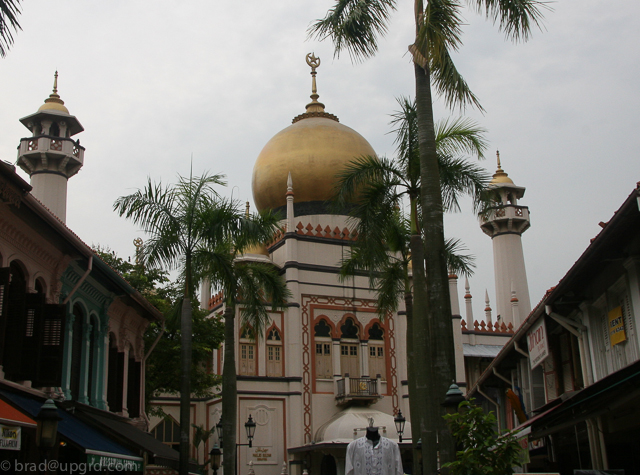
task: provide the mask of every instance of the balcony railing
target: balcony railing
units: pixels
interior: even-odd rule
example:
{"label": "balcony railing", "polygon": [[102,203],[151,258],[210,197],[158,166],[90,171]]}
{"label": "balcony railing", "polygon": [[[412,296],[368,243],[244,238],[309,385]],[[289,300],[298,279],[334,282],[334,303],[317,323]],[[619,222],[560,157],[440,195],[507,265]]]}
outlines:
{"label": "balcony railing", "polygon": [[373,401],[382,397],[380,393],[380,387],[381,381],[379,376],[376,378],[352,378],[346,373],[345,377],[336,381],[336,399],[338,403],[354,400]]}
{"label": "balcony railing", "polygon": [[73,157],[82,163],[85,149],[76,141],[69,138],[42,135],[40,136],[25,138],[21,138],[19,153],[21,155],[28,155],[34,152],[60,152],[68,156]]}

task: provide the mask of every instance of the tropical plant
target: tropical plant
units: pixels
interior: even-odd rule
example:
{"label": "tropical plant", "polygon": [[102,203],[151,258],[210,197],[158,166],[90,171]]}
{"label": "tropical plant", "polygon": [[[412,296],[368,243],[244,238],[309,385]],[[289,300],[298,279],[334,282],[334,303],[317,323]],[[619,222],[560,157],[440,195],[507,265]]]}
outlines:
{"label": "tropical plant", "polygon": [[180,345],[180,454],[179,475],[188,475],[191,383],[193,323],[192,318],[192,302],[209,249],[229,236],[237,222],[229,204],[221,198],[213,187],[217,185],[225,185],[222,175],[203,175],[199,177],[178,177],[178,183],[164,187],[161,182],[155,184],[149,179],[146,187],[130,195],[118,198],[114,204],[114,209],[119,215],[131,220],[142,227],[149,237],[145,243],[144,260],[152,267],[164,265],[169,270],[179,269],[181,277],[182,287],[180,321],[181,340]]}
{"label": "tropical plant", "polygon": [[496,432],[496,418],[493,412],[485,413],[482,408],[473,404],[474,400],[460,402],[458,412],[444,416],[458,445],[457,457],[455,461],[443,465],[451,475],[508,475],[513,473],[513,467],[521,463],[522,450],[514,434],[510,433],[501,435]]}
{"label": "tropical plant", "polygon": [[[223,439],[225,454],[236,454],[237,392],[237,380],[235,350],[236,328],[235,324],[236,308],[240,307],[241,327],[251,326],[254,338],[259,338],[264,334],[265,328],[269,321],[269,311],[283,310],[290,295],[286,283],[276,267],[269,263],[242,258],[244,251],[253,246],[259,245],[272,239],[277,229],[278,216],[267,211],[242,218],[237,203],[234,207],[238,217],[238,225],[234,234],[229,234],[225,240],[209,250],[203,271],[212,285],[223,291],[224,311],[224,357],[222,377],[222,413]],[[236,470],[236,458],[231,456],[224,459],[224,472],[233,474]]]}
{"label": "tropical plant", "polygon": [[[340,204],[358,199],[350,214],[356,221],[358,237],[351,254],[342,264],[342,276],[350,275],[365,268],[369,273],[370,287],[376,289],[378,299],[378,310],[381,315],[396,311],[400,297],[404,298],[407,324],[406,345],[410,414],[414,422],[422,409],[415,394],[413,327],[413,295],[409,273],[411,256],[422,251],[424,244],[420,239],[411,240],[411,235],[420,233],[422,214],[420,199],[420,183],[416,104],[405,97],[397,100],[402,109],[392,115],[397,147],[397,158],[393,160],[364,157],[352,161],[339,176],[337,197]],[[441,182],[447,210],[458,211],[460,194],[471,195],[476,209],[480,204],[490,177],[484,169],[467,161],[465,154],[482,158],[486,149],[485,130],[469,120],[460,118],[455,120],[444,120],[437,124],[437,145],[441,172],[445,178]],[[445,246],[448,270],[468,276],[473,272],[473,257],[461,253],[463,248],[459,240],[447,239]],[[409,219],[402,217],[398,205],[404,197],[409,199]]]}
{"label": "tropical plant", "polygon": [[[421,361],[432,364],[416,365],[417,397],[425,406],[414,429],[422,440],[423,466],[426,473],[435,474],[439,468],[435,445],[438,441],[441,461],[450,461],[454,458],[453,441],[440,416],[442,408],[438,405],[455,375],[455,362],[444,243],[443,206],[432,104],[432,84],[448,106],[481,106],[454,64],[451,54],[461,47],[462,3],[455,0],[414,0],[415,40],[409,48],[414,64],[421,183],[422,219],[422,236],[414,234],[411,241],[423,238],[427,245],[423,253],[411,254],[414,262],[414,346],[421,351]],[[323,19],[316,21],[310,28],[310,34],[324,39],[329,37],[333,42],[336,56],[346,49],[353,60],[364,60],[376,54],[378,47],[378,38],[386,33],[389,17],[396,4],[395,0],[338,0]],[[539,25],[542,17],[541,9],[545,4],[537,0],[469,0],[470,4],[498,24],[507,37],[515,41],[528,39],[532,27]],[[425,266],[415,264],[424,261],[429,274],[424,273]]]}
{"label": "tropical plant", "polygon": [[[180,317],[182,289],[184,284],[179,280],[174,282],[170,282],[168,272],[161,269],[153,269],[145,265],[142,258],[143,246],[138,247],[139,254],[133,262],[121,258],[107,247],[97,246],[94,250],[98,256],[126,279],[129,284],[138,291],[164,315],[165,319],[162,323],[152,322],[147,328],[144,335],[145,348],[151,352],[145,364],[145,406],[148,414],[163,418],[165,414],[161,407],[149,405],[152,398],[162,393],[178,394],[180,390],[180,354],[181,346]],[[220,385],[220,377],[209,370],[212,352],[219,347],[224,335],[222,322],[217,318],[208,318],[208,312],[201,309],[197,300],[192,300],[193,333],[199,337],[192,343],[191,392],[196,397],[207,397],[213,395],[213,388]]]}
{"label": "tropical plant", "polygon": [[20,14],[19,6],[20,0],[0,0],[0,57],[5,57],[10,47],[13,43],[13,37],[10,30],[16,31],[22,28],[21,27],[17,19],[19,12]]}

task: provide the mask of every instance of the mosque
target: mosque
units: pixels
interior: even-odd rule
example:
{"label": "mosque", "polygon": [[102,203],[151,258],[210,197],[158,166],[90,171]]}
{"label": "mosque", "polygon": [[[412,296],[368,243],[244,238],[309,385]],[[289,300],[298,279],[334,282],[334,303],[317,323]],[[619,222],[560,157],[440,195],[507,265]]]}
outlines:
{"label": "mosque", "polygon": [[[237,323],[238,443],[247,444],[244,426],[250,415],[257,425],[251,447],[238,446],[238,473],[280,474],[283,470],[301,475],[305,469],[316,473],[343,474],[346,445],[363,434],[371,418],[385,437],[400,440],[393,419],[400,411],[409,419],[405,341],[406,323],[403,309],[382,319],[377,315],[376,297],[364,275],[340,282],[339,266],[355,237],[347,215],[331,213],[326,207],[333,194],[336,172],[356,157],[376,154],[369,142],[356,131],[343,124],[320,103],[315,79],[320,60],[310,55],[306,59],[311,68],[312,94],[305,111],[269,140],[256,159],[252,179],[253,199],[258,210],[274,209],[286,217],[281,224],[283,229],[270,244],[247,251],[240,259],[267,262],[281,270],[292,296],[285,311],[271,313],[265,334],[256,340],[250,338],[251,333]],[[529,227],[529,208],[517,204],[526,189],[515,185],[498,163],[498,169],[492,181],[503,203],[481,226],[494,242],[497,297],[497,317],[493,319],[488,296],[484,319],[474,320],[468,283],[464,297],[465,317],[461,315],[457,275],[449,275],[455,340],[457,384],[464,390],[477,379],[531,309],[520,235]],[[220,399],[193,402],[193,422],[211,430],[219,420],[222,406]],[[223,313],[223,295],[212,295],[208,286],[202,286],[202,299],[213,314]],[[407,473],[410,466],[411,427],[407,421],[401,441]],[[156,401],[175,421],[179,421],[177,400]],[[222,349],[214,353],[213,371],[222,372]],[[217,440],[215,434],[199,455],[201,460]]]}

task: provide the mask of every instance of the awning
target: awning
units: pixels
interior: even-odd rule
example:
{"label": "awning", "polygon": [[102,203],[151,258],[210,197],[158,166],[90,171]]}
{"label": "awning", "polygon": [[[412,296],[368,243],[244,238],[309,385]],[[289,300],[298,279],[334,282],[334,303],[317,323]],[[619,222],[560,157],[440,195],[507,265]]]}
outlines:
{"label": "awning", "polygon": [[572,426],[579,422],[596,417],[615,410],[625,404],[637,401],[640,396],[640,360],[616,372],[611,374],[582,390],[577,392],[557,406],[536,418],[531,422],[532,437],[537,438],[554,433]]}
{"label": "awning", "polygon": [[31,418],[21,412],[0,398],[0,424],[4,424],[16,426],[31,427],[36,427],[36,422]]}
{"label": "awning", "polygon": [[463,343],[463,355],[466,357],[480,357],[495,358],[500,352],[503,348],[503,345],[492,345],[480,344],[472,345],[467,343]]}
{"label": "awning", "polygon": [[[149,455],[148,462],[153,464],[165,466],[178,469],[179,459],[179,452],[158,440],[149,434],[144,432],[128,423],[120,420],[118,416],[110,416],[106,414],[98,414],[96,410],[83,405],[76,404],[76,415],[81,418],[90,425],[102,427],[111,436],[121,441],[127,445],[137,447]],[[191,464],[190,469],[197,469],[197,465]]]}
{"label": "awning", "polygon": [[[87,456],[87,462],[109,469],[117,468],[133,471],[143,471],[143,459],[128,449],[122,446],[104,435],[99,431],[94,429],[63,409],[58,408],[58,413],[61,419],[58,424],[58,431],[59,435],[81,448]],[[39,412],[44,401],[40,398],[26,396],[0,389],[1,396],[21,409],[28,416],[35,418]]]}

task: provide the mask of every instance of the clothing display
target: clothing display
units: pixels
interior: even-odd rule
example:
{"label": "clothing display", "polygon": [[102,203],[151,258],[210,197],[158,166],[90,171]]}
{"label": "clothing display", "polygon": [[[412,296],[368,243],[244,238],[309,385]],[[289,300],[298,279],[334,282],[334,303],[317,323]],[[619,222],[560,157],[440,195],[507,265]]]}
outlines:
{"label": "clothing display", "polygon": [[403,475],[403,469],[399,447],[396,442],[384,437],[380,437],[379,440],[372,440],[366,437],[361,437],[349,443],[346,454],[345,475]]}

